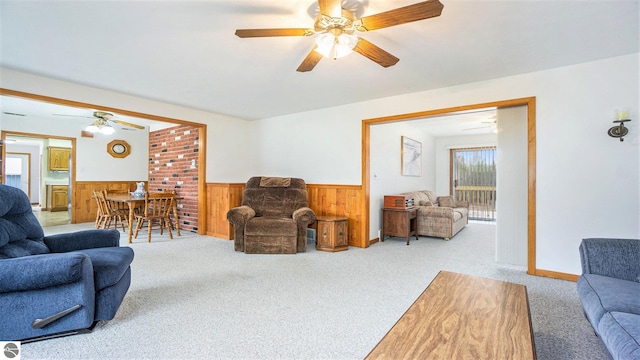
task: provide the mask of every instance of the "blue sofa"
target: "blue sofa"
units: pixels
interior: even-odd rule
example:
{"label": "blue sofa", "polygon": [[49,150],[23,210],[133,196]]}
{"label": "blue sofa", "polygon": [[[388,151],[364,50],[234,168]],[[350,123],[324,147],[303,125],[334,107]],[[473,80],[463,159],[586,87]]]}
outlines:
{"label": "blue sofa", "polygon": [[618,239],[592,238],[583,240],[579,248],[580,252],[583,274],[579,277],[577,285],[579,295],[586,317],[601,340],[611,355],[613,359],[640,359],[640,240],[634,239]]}
{"label": "blue sofa", "polygon": [[25,193],[18,189],[0,184],[0,341],[31,341],[90,331],[97,321],[113,319],[130,285],[131,277],[130,265],[135,255],[130,247],[119,247],[120,233],[115,230],[89,230],[50,236],[44,236],[43,230],[32,211],[30,202]]}

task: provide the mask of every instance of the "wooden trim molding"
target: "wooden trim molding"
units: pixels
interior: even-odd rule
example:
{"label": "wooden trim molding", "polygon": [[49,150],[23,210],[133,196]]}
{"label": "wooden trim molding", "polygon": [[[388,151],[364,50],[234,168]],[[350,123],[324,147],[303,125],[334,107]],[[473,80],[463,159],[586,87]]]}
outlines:
{"label": "wooden trim molding", "polygon": [[564,273],[552,271],[539,269],[536,269],[535,273],[531,275],[533,275],[552,278],[569,281],[576,282],[578,281],[579,275],[573,274]]}
{"label": "wooden trim molding", "polygon": [[[199,199],[208,199],[206,185],[206,168],[207,160],[206,162],[207,146],[207,125],[203,124],[198,124],[199,129],[198,148],[199,146],[198,153],[197,163],[198,171],[198,195]],[[207,219],[209,218],[209,214],[206,201],[198,201],[198,234],[203,235],[207,233]]]}
{"label": "wooden trim molding", "polygon": [[528,273],[532,275],[537,275],[544,276],[546,275],[540,275],[536,267],[536,105],[535,98],[531,98],[527,103],[527,120],[528,152],[527,156],[528,160],[528,222],[528,266]]}
{"label": "wooden trim molding", "polygon": [[92,109],[109,112],[115,112],[122,115],[141,118],[158,121],[179,124],[184,124],[196,126],[202,126],[202,124],[192,122],[173,118],[169,118],[155,115],[142,113],[118,108],[109,107],[101,105],[87,103],[64,99],[35,94],[12,90],[4,88],[0,88],[0,96],[9,96],[25,98],[32,100],[56,104],[64,106]]}
{"label": "wooden trim molding", "polygon": [[362,210],[366,212],[364,228],[368,238],[370,196],[370,127],[374,125],[413,120],[453,113],[463,111],[476,110],[486,108],[505,108],[521,106],[527,106],[528,176],[528,217],[527,242],[528,256],[527,263],[528,273],[532,275],[547,276],[555,274],[550,272],[536,269],[536,131],[536,97],[530,97],[514,99],[445,108],[368,119],[362,120],[362,178],[364,198]]}

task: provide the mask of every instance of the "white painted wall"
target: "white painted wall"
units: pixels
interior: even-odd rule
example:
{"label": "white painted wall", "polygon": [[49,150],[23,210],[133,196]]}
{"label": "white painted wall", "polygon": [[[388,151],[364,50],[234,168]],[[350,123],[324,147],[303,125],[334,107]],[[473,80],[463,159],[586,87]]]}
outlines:
{"label": "white painted wall", "polygon": [[259,142],[260,138],[253,127],[253,122],[231,118],[209,113],[209,116],[197,117],[203,119],[196,122],[207,123],[207,157],[206,182],[234,182],[243,183],[256,174],[255,170],[258,166],[261,156],[254,144]]}
{"label": "white painted wall", "polygon": [[[384,195],[391,195],[409,191],[432,189],[435,181],[435,163],[434,138],[428,135],[424,130],[410,122],[400,122],[371,126],[370,139],[371,148],[370,159],[370,238],[378,238],[378,232],[381,228],[381,220]],[[420,176],[401,176],[401,136],[405,136],[422,143],[422,171]]]}
{"label": "white painted wall", "polygon": [[528,152],[527,131],[527,107],[515,107],[505,109],[498,109],[496,126],[498,130],[496,159],[497,169],[496,186],[497,190],[496,209],[497,222],[496,231],[496,262],[505,263],[527,266],[528,224],[528,212],[527,156]]}
{"label": "white painted wall", "polygon": [[[577,248],[582,238],[597,236],[640,238],[639,141],[638,112],[639,106],[639,58],[636,54],[487,81],[375,100],[327,109],[260,120],[261,138],[261,167],[277,174],[296,173],[312,183],[361,184],[361,121],[368,118],[532,96],[536,96],[537,184],[537,235],[536,264],[538,269],[577,274],[581,272]],[[630,134],[622,144],[605,133],[614,119],[614,109],[628,106],[631,110]],[[307,162],[291,162],[291,156],[284,156],[281,143],[302,135],[306,139],[303,145]],[[618,196],[619,189],[625,189],[625,196]]]}
{"label": "white painted wall", "polygon": [[[471,104],[533,96],[537,98],[537,229],[537,268],[546,270],[577,274],[581,272],[577,248],[582,238],[597,236],[624,237],[640,237],[640,176],[638,111],[640,107],[639,84],[639,53],[602,60],[498,79],[374,100],[337,107],[260,120],[254,123],[183,107],[34,76],[0,68],[0,86],[6,88],[208,124],[207,182],[229,182],[244,181],[253,174],[301,176],[311,183],[344,184],[361,184],[361,123],[363,119]],[[630,108],[632,122],[628,123],[630,134],[623,143],[606,135],[606,131],[612,124],[615,108]],[[623,188],[624,196],[618,194]]]}
{"label": "white painted wall", "polygon": [[346,114],[342,114],[339,107],[325,110],[320,110],[308,113],[294,114],[277,118],[260,120],[252,124],[256,133],[256,140],[251,146],[251,151],[258,160],[255,175],[302,177],[307,183],[322,184],[361,184],[361,178],[361,122],[353,120],[353,115],[345,106]]}

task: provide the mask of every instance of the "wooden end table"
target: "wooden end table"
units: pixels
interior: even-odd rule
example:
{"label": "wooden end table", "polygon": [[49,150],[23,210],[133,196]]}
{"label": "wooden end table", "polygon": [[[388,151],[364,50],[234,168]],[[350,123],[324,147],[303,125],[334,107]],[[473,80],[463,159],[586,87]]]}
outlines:
{"label": "wooden end table", "polygon": [[333,252],[348,250],[348,218],[344,217],[326,216],[317,216],[317,233],[316,248],[317,250]]}
{"label": "wooden end table", "polygon": [[406,244],[409,245],[411,236],[415,236],[416,240],[418,240],[417,229],[417,207],[409,207],[411,208],[399,209],[383,208],[383,217],[381,235],[381,241],[383,242],[386,235],[406,238]]}

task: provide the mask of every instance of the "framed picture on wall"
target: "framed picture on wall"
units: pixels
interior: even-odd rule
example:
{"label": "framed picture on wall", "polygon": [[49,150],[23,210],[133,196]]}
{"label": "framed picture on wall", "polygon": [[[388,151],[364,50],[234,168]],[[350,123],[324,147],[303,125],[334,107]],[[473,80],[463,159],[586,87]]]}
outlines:
{"label": "framed picture on wall", "polygon": [[419,142],[405,136],[401,136],[401,175],[406,176],[421,176],[422,148],[422,144]]}

